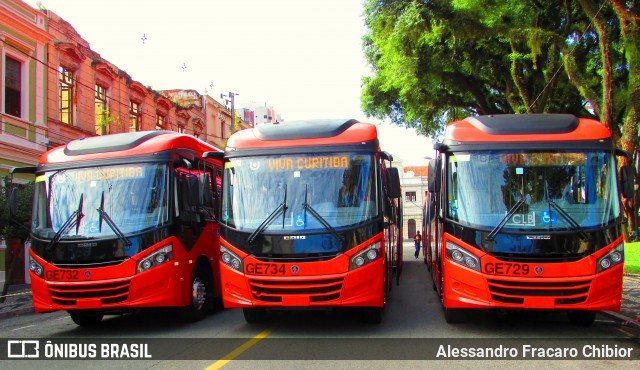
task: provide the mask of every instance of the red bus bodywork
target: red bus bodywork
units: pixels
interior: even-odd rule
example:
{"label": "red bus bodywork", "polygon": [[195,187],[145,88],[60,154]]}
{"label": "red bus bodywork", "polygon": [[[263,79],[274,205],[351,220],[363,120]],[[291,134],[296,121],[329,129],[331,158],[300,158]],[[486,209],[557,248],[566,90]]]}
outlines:
{"label": "red bus bodywork", "polygon": [[[600,229],[583,230],[579,225],[557,233],[538,229],[527,231],[525,226],[506,233],[520,244],[549,246],[556,239],[568,244],[591,246],[592,252],[581,252],[564,258],[540,254],[494,253],[492,249],[498,237],[505,232],[504,225],[483,230],[479,227],[469,226],[457,218],[457,212],[475,202],[488,202],[467,197],[467,203],[459,204],[452,200],[453,187],[468,189],[482,186],[472,182],[468,184],[452,175],[452,166],[462,160],[468,163],[474,155],[484,157],[481,161],[490,162],[494,152],[504,153],[513,151],[522,158],[532,152],[550,153],[545,158],[555,158],[553,154],[584,150],[613,155],[614,151],[609,130],[602,123],[589,119],[580,119],[567,115],[506,115],[502,116],[471,117],[447,125],[442,143],[436,144],[436,158],[429,162],[429,190],[423,209],[424,256],[435,290],[441,299],[447,321],[451,323],[463,321],[469,309],[488,308],[511,310],[530,309],[567,311],[572,322],[583,325],[591,325],[598,310],[619,311],[621,303],[623,266],[621,215]],[[531,219],[529,226],[551,225],[558,221],[539,217],[550,213],[527,211]],[[520,220],[517,209],[510,217],[505,216],[504,223]],[[499,201],[508,196],[507,185],[502,185]],[[527,162],[519,167],[518,176],[526,176]],[[532,202],[523,189],[523,204]],[[493,176],[494,181],[502,181],[502,176]],[[561,220],[560,210],[556,210],[557,218]],[[457,258],[452,257],[456,250],[460,252]],[[610,191],[618,195],[615,185]],[[553,179],[544,182],[546,188]],[[468,256],[470,263],[463,262]],[[599,267],[600,262],[608,267]],[[560,120],[559,128],[554,125]]]}
{"label": "red bus bodywork", "polygon": [[[109,178],[115,184],[124,169],[148,164],[167,174],[164,192],[165,206],[169,209],[166,221],[152,230],[91,238],[77,242],[67,241],[63,235],[56,241],[33,232],[30,253],[30,278],[35,312],[67,310],[78,325],[97,324],[104,314],[119,314],[133,309],[156,307],[179,307],[187,320],[199,320],[220,295],[219,248],[219,226],[212,213],[206,216],[201,212],[204,206],[212,209],[217,207],[209,196],[217,191],[215,176],[220,174],[221,160],[203,160],[203,153],[223,151],[192,136],[168,131],[152,131],[110,135],[74,141],[44,153],[34,171],[37,183],[51,191],[44,178],[74,171],[92,176],[88,181],[95,187]],[[193,184],[198,177],[208,181],[199,183],[201,201],[205,191],[210,203],[189,203],[194,209],[192,213],[186,210],[181,191],[187,195],[186,183],[191,179]],[[82,204],[97,200],[89,198],[100,196],[83,193],[80,203],[82,216],[78,218],[76,229],[91,221],[85,215],[96,210]],[[89,252],[104,245],[105,250],[124,249],[125,252],[115,252],[103,261],[97,252],[85,260],[75,260],[71,256]],[[122,200],[111,197],[103,191],[101,209],[114,211],[108,206]],[[50,215],[64,207],[63,202],[50,202]],[[109,230],[105,216],[100,218],[100,230]],[[131,187],[131,194],[139,190],[133,185],[124,185]],[[114,228],[126,228],[127,224],[122,223]],[[143,210],[148,206],[143,204],[138,206]],[[114,165],[121,169],[119,174]]]}
{"label": "red bus bodywork", "polygon": [[[370,157],[376,168],[377,199],[367,199],[379,203],[379,212],[362,234],[366,236],[358,242],[343,241],[344,249],[329,256],[300,258],[295,253],[282,257],[258,253],[260,248],[251,250],[248,233],[243,234],[239,228],[221,223],[221,240],[222,252],[221,267],[223,303],[226,308],[243,308],[247,322],[258,322],[265,319],[265,308],[290,307],[298,308],[321,307],[365,307],[365,320],[379,322],[382,307],[394,276],[398,277],[401,270],[402,256],[399,199],[383,195],[382,185],[387,183],[384,172],[398,172],[395,168],[389,169],[383,162],[392,160],[391,156],[380,150],[375,125],[351,121],[315,120],[313,121],[287,122],[277,125],[262,125],[252,129],[239,131],[230,137],[225,154],[226,165],[223,180],[223,210],[233,205],[224,205],[230,198],[225,193],[233,176],[238,177],[238,172],[227,170],[231,166],[238,166],[247,162],[267,163],[265,158],[281,158],[281,166],[294,166],[301,178],[317,169],[337,165],[336,158],[326,158],[338,152],[345,156],[359,154]],[[313,237],[303,231],[276,231],[257,236],[268,240],[262,248],[267,248],[274,244],[290,246],[289,239],[299,241]],[[371,248],[376,249],[377,257],[359,268],[349,268],[353,260]],[[352,235],[359,228],[355,226],[348,230],[338,230],[333,237],[327,228],[323,233],[332,241],[342,235]],[[387,198],[389,213],[382,215],[382,197]],[[289,198],[295,197],[294,185],[289,183]],[[331,188],[330,178],[323,178]],[[233,261],[242,267],[233,268]],[[304,188],[305,203],[308,188]],[[294,207],[296,203],[288,205],[287,209]],[[231,259],[225,263],[225,255]],[[281,175],[270,175],[272,179]]]}

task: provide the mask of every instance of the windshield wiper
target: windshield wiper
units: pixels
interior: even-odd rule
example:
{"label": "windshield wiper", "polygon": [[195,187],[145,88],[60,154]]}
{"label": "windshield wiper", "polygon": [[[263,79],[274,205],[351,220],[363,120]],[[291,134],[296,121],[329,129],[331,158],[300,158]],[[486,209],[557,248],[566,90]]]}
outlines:
{"label": "windshield wiper", "polygon": [[486,238],[487,241],[493,241],[498,233],[500,232],[510,218],[525,204],[524,195],[508,212],[493,230],[490,232]]}
{"label": "windshield wiper", "polygon": [[55,247],[63,235],[70,230],[74,221],[76,221],[76,234],[78,233],[80,222],[84,215],[82,212],[83,208],[83,194],[81,194],[79,202],[78,209],[73,212],[56,233],[53,238],[48,244],[45,249],[49,252]]}
{"label": "windshield wiper", "polygon": [[590,237],[583,229],[575,219],[573,218],[563,209],[555,202],[550,198],[548,188],[548,184],[545,179],[546,186],[545,187],[545,194],[547,202],[550,208],[553,208],[556,212],[562,216],[569,226],[570,229],[577,232],[580,238],[584,241],[590,241]]}
{"label": "windshield wiper", "polygon": [[100,207],[97,211],[100,215],[99,220],[99,231],[102,232],[102,224],[103,218],[107,224],[124,244],[126,246],[131,246],[132,244],[131,242],[124,234],[115,223],[104,209],[104,191],[102,191]]}
{"label": "windshield wiper", "polygon": [[283,229],[286,216],[286,212],[288,208],[286,204],[287,198],[287,186],[285,183],[284,192],[284,197],[283,202],[281,202],[271,214],[261,223],[247,239],[247,244],[252,244],[255,240],[257,236],[261,233],[273,222],[281,211],[283,215]]}
{"label": "windshield wiper", "polygon": [[305,196],[303,206],[304,211],[305,209],[305,220],[306,218],[306,210],[315,218],[328,230],[341,242],[344,242],[344,239],[324,218],[313,209],[311,205],[309,205],[307,201],[308,187],[309,186],[305,185]]}

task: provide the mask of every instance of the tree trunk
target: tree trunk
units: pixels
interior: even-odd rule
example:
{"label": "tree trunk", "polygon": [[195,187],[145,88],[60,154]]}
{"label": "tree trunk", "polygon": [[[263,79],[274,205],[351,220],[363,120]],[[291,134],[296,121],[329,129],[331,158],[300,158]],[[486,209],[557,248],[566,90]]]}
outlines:
{"label": "tree trunk", "polygon": [[6,299],[6,295],[11,284],[11,280],[16,266],[18,261],[22,260],[18,257],[23,254],[24,249],[24,245],[26,241],[20,240],[19,244],[14,253],[10,245],[6,250],[10,254],[11,260],[9,267],[6,272],[5,276],[5,280],[0,297],[0,303],[4,303]]}

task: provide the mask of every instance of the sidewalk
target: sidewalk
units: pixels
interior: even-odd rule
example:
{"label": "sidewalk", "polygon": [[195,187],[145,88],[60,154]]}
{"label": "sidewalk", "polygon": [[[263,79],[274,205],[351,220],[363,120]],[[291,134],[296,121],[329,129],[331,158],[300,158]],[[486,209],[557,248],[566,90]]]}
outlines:
{"label": "sidewalk", "polygon": [[[605,314],[623,322],[625,326],[634,326],[640,329],[640,275],[632,274],[626,274],[623,279],[623,299],[621,311],[618,313],[606,311]],[[10,287],[7,297],[4,303],[0,303],[0,318],[2,318],[34,312],[32,304],[30,286],[28,285],[19,285]],[[405,256],[405,262],[412,260],[413,255]],[[419,261],[422,262],[422,256]]]}

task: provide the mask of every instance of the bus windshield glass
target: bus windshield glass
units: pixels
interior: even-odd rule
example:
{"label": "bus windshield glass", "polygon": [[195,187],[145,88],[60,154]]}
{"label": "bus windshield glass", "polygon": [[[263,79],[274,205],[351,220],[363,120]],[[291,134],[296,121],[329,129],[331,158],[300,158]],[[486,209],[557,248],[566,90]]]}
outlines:
{"label": "bus windshield glass", "polygon": [[169,221],[167,182],[168,173],[166,165],[156,164],[132,164],[124,165],[104,166],[46,172],[37,176],[36,181],[32,228],[33,236],[44,239],[101,238],[112,238],[128,234],[133,234],[158,228]]}
{"label": "bus windshield glass", "polygon": [[454,153],[448,157],[447,215],[449,219],[470,227],[492,230],[492,233],[506,233],[510,231],[535,232],[574,231],[583,234],[587,231],[607,226],[620,216],[619,196],[616,184],[616,169],[613,156],[610,152],[600,151],[472,151]]}
{"label": "bus windshield glass", "polygon": [[252,232],[278,233],[285,232],[330,232],[335,234],[337,230],[366,222],[375,218],[378,214],[374,161],[372,155],[341,153],[329,154],[304,154],[232,158],[225,166],[225,176],[222,211],[222,223],[241,231]]}

